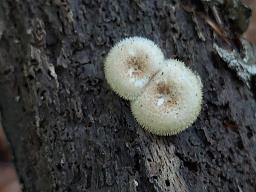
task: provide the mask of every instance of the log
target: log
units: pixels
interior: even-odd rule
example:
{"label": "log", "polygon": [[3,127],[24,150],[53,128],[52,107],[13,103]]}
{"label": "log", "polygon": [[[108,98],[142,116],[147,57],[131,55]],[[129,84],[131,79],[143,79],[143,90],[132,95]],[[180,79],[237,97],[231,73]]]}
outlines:
{"label": "log", "polygon": [[[243,55],[241,45],[237,43],[234,33],[238,26],[223,9],[228,10],[224,5],[211,5],[204,1],[173,1],[155,0],[148,1],[134,0],[127,1],[87,0],[6,0],[0,2],[0,108],[3,126],[13,152],[15,165],[24,191],[61,191],[86,191],[93,192],[102,191],[133,192],[202,191],[241,191],[246,192],[255,191],[256,163],[256,126],[256,103],[252,88],[239,79],[236,71],[229,68],[226,61],[221,58],[214,48],[213,43],[228,50],[236,50]],[[116,95],[107,84],[103,71],[104,58],[114,43],[128,36],[144,36],[156,42],[168,58],[174,58],[184,61],[186,65],[201,76],[204,87],[204,99],[202,111],[198,119],[190,128],[175,136],[163,137],[156,136],[144,131],[131,114],[129,103]]]}

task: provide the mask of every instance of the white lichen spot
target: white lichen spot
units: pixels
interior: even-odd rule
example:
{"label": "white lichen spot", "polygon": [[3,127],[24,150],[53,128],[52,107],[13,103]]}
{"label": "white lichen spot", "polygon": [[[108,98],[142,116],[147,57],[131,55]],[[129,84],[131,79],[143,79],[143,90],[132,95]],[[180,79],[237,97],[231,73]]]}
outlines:
{"label": "white lichen spot", "polygon": [[[226,62],[228,66],[229,67],[234,70],[235,70],[239,78],[250,88],[250,81],[252,76],[256,75],[256,63],[251,63],[255,61],[255,48],[251,47],[252,48],[248,47],[248,43],[247,45],[244,39],[243,41],[243,45],[245,49],[245,56],[244,58],[240,56],[240,52],[239,54],[236,50],[230,51],[226,50],[220,47],[216,44],[213,45],[218,54],[222,59],[222,60]],[[251,54],[249,50],[254,50]]]}

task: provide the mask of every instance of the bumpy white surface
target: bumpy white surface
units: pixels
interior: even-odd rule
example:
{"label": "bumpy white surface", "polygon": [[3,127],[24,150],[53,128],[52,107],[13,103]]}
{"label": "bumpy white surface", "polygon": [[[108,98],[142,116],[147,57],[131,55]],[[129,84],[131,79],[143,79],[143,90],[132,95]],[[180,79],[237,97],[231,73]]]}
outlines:
{"label": "bumpy white surface", "polygon": [[106,58],[104,68],[107,81],[114,91],[122,97],[129,100],[133,100],[140,95],[144,88],[148,83],[155,73],[160,70],[164,60],[164,56],[162,52],[155,43],[150,40],[144,38],[138,37],[131,37],[123,40],[116,44],[110,51]]}
{"label": "bumpy white surface", "polygon": [[165,62],[166,66],[159,72],[155,76],[137,99],[131,103],[132,112],[137,120],[145,129],[154,134],[161,135],[171,135],[176,134],[190,126],[195,121],[201,110],[202,96],[202,84],[199,76],[195,75],[189,68],[185,67],[182,62],[174,60],[166,60]]}

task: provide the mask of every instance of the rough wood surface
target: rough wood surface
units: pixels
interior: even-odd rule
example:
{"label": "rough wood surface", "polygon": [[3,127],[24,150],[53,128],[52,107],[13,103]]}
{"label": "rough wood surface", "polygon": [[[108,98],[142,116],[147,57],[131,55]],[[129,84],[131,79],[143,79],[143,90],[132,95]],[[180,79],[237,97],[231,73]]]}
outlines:
{"label": "rough wood surface", "polygon": [[[3,126],[13,149],[15,162],[24,191],[115,191],[119,192],[126,191],[153,191],[189,191],[193,192],[204,191],[241,191],[246,192],[255,191],[256,160],[256,104],[252,93],[236,76],[216,54],[212,46],[214,42],[224,46],[224,40],[213,34],[213,30],[202,18],[184,10],[181,2],[158,0],[143,1],[135,0],[126,1],[54,0],[6,0],[0,2],[0,107]],[[177,136],[165,137],[157,137],[146,132],[136,123],[129,109],[129,103],[121,99],[111,91],[104,78],[103,69],[104,57],[114,43],[125,37],[134,35],[148,37],[157,43],[165,53],[165,57],[174,57],[182,60],[200,75],[204,84],[204,100],[203,109],[200,116],[193,126]],[[199,37],[198,26],[205,39]],[[203,9],[201,2],[197,1],[197,5]]]}

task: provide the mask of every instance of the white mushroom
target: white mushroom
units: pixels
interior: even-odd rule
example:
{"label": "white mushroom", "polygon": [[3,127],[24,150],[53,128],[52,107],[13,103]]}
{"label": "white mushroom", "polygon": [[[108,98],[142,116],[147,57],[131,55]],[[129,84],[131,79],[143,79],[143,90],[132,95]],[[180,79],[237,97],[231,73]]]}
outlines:
{"label": "white mushroom", "polygon": [[135,100],[131,102],[131,108],[133,114],[137,120],[145,129],[154,134],[161,135],[171,135],[176,134],[190,126],[197,118],[201,110],[202,98],[202,84],[199,76],[196,75],[180,61],[172,60],[166,60],[165,62],[166,66],[161,69],[153,78],[140,96]]}
{"label": "white mushroom", "polygon": [[124,98],[129,100],[133,100],[137,98],[143,91],[145,87],[149,82],[154,75],[161,69],[164,60],[164,56],[162,52],[154,42],[145,38],[139,37],[130,37],[132,38],[127,38],[121,41],[114,46],[107,55],[104,68],[107,81],[113,90],[119,95]]}

